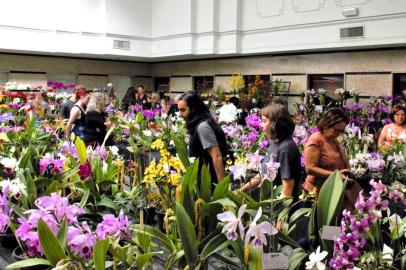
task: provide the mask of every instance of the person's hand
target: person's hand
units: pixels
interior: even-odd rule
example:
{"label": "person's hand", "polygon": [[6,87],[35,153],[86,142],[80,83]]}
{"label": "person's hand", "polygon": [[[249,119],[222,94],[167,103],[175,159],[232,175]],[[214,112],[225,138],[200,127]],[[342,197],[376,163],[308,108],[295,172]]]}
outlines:
{"label": "person's hand", "polygon": [[345,169],[340,170],[340,173],[344,175],[345,175],[345,174],[350,172],[350,169],[347,168]]}

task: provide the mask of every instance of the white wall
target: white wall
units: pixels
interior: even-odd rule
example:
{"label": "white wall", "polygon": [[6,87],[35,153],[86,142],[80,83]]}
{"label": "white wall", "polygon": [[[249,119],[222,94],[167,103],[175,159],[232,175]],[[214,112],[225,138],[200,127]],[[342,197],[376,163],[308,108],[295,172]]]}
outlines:
{"label": "white wall", "polygon": [[[401,46],[406,45],[406,0],[235,0],[63,0],[44,0],[40,1],[24,0],[2,0],[0,4],[1,15],[0,20],[0,50],[56,54],[54,53],[115,59],[148,60],[162,59],[169,56],[187,56],[211,54],[224,55],[235,55],[257,53],[274,53],[298,51]],[[340,27],[365,26],[365,37],[341,40],[339,36]],[[131,41],[130,51],[113,49],[113,39]],[[343,10],[347,8],[358,8],[358,17],[344,17]]]}

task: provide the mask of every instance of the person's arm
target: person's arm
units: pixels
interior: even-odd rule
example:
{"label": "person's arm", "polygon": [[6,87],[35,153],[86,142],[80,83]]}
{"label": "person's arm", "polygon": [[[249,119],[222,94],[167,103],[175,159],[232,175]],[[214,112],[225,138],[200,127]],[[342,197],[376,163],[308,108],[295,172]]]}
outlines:
{"label": "person's arm", "polygon": [[258,186],[261,182],[261,178],[260,174],[257,174],[256,176],[252,178],[249,182],[245,183],[241,188],[241,191],[246,192]]}
{"label": "person's arm", "polygon": [[68,121],[65,133],[66,134],[65,136],[66,140],[70,140],[70,136],[72,128],[72,126],[76,119],[79,117],[80,111],[77,107],[73,107],[71,111],[69,120]]}
{"label": "person's arm", "polygon": [[218,145],[212,147],[207,150],[212,159],[218,182],[224,179],[225,173],[223,161],[223,157],[220,149]]}
{"label": "person's arm", "polygon": [[282,179],[282,186],[283,186],[282,190],[282,194],[285,196],[292,196],[293,194],[294,187],[295,185],[295,181],[292,179]]}
{"label": "person's arm", "polygon": [[382,130],[379,137],[378,142],[378,146],[382,145],[386,140],[387,134],[387,125],[385,125]]}

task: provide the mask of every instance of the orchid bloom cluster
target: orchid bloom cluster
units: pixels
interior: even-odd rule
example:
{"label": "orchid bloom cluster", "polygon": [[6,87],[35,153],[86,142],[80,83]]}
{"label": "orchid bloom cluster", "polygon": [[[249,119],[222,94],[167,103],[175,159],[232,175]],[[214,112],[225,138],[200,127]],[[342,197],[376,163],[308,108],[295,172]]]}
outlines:
{"label": "orchid bloom cluster", "polygon": [[5,233],[11,223],[11,216],[13,211],[14,210],[10,207],[8,199],[9,187],[7,186],[3,186],[1,191],[0,198],[0,233]]}
{"label": "orchid bloom cluster", "polygon": [[118,218],[110,214],[103,216],[103,220],[93,232],[86,222],[78,223],[78,217],[86,212],[77,204],[70,204],[67,197],[63,197],[54,193],[49,196],[40,197],[35,202],[37,209],[32,209],[25,212],[28,216],[27,218],[19,218],[18,221],[20,225],[14,234],[27,246],[27,253],[32,257],[38,256],[43,254],[39,239],[37,228],[39,219],[42,219],[56,236],[58,232],[58,227],[65,218],[68,228],[67,240],[68,246],[73,253],[78,255],[85,259],[91,259],[93,247],[97,240],[102,240],[108,237],[118,238],[122,240],[128,239],[130,235],[130,227],[131,223],[121,210]]}
{"label": "orchid bloom cluster", "polygon": [[8,174],[10,174],[14,172],[18,166],[18,162],[14,157],[10,158],[6,157],[2,157],[0,160],[0,163],[3,167],[3,171]]}
{"label": "orchid bloom cluster", "polygon": [[[217,215],[218,220],[225,223],[222,232],[226,234],[227,239],[235,241],[238,239],[238,235],[244,241],[246,245],[251,244],[256,247],[262,247],[263,245],[267,245],[267,240],[266,235],[274,235],[278,232],[276,228],[268,221],[264,221],[259,224],[256,224],[262,215],[262,208],[260,207],[257,212],[254,218],[251,222],[246,233],[242,218],[246,210],[247,206],[246,203],[239,208],[237,216],[231,211],[227,211],[223,213]],[[239,235],[237,232],[238,229]]]}
{"label": "orchid bloom cluster", "polygon": [[56,159],[52,158],[49,154],[47,154],[40,160],[39,165],[39,172],[42,174],[49,174],[48,176],[56,175],[61,174],[63,173],[64,159]]}
{"label": "orchid bloom cluster", "polygon": [[245,118],[247,126],[253,128],[258,128],[258,129],[262,127],[262,124],[261,119],[256,113],[252,113],[254,114],[251,114]]}
{"label": "orchid bloom cluster", "polygon": [[[389,195],[390,199],[400,202],[406,205],[403,192],[396,188],[388,192],[388,187],[380,181],[378,183],[371,179],[370,184],[373,187],[369,194],[369,198],[365,198],[361,191],[355,205],[356,213],[354,214],[347,210],[343,210],[343,219],[341,225],[341,235],[334,240],[334,252],[333,257],[330,261],[329,264],[332,269],[357,269],[356,266],[359,262],[362,254],[362,249],[366,246],[365,233],[368,231],[371,224],[377,221],[377,219],[382,217],[382,210],[386,210],[390,202],[383,197]],[[389,223],[400,220],[395,216],[389,218]],[[390,229],[394,230],[395,226],[392,224]]]}

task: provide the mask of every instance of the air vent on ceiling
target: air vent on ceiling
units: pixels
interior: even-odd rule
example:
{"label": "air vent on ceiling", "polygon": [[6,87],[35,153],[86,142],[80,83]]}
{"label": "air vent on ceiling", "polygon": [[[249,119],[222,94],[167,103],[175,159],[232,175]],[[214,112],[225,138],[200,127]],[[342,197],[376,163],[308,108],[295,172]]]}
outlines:
{"label": "air vent on ceiling", "polygon": [[129,41],[119,40],[114,40],[114,49],[129,50],[130,48],[130,43]]}
{"label": "air vent on ceiling", "polygon": [[350,38],[364,37],[364,26],[360,26],[358,27],[340,28],[340,37],[341,39]]}

